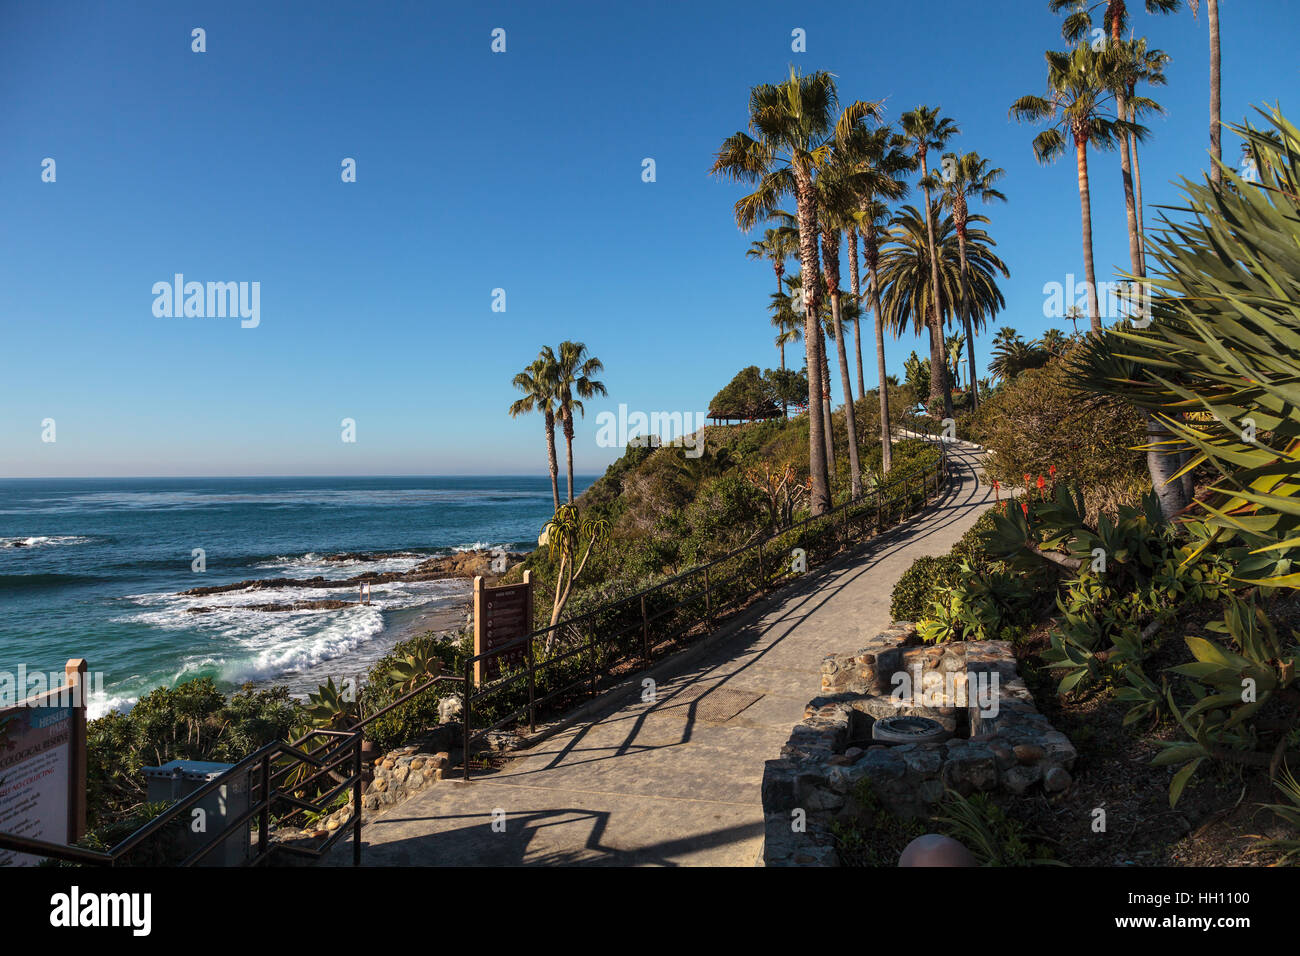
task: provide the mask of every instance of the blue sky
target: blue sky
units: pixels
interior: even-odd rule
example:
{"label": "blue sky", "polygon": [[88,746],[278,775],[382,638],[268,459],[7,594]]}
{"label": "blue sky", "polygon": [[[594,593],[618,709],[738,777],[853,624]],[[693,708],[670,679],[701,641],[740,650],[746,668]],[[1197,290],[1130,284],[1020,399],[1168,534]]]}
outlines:
{"label": "blue sky", "polygon": [[[6,4],[0,8],[0,355],[0,476],[539,473],[545,469],[542,425],[534,416],[510,420],[511,378],[546,343],[581,339],[605,362],[609,399],[590,402],[574,446],[579,472],[599,472],[619,452],[596,446],[596,413],[615,408],[695,412],[742,366],[777,364],[765,307],[774,281],[770,266],[743,258],[749,242],[731,216],[741,188],[707,175],[714,150],[745,121],[749,87],[780,80],[790,66],[836,73],[842,99],[884,99],[889,119],[921,103],[939,106],[963,128],[956,149],[978,151],[1008,172],[990,230],[1011,270],[999,323],[1040,335],[1044,283],[1082,272],[1073,163],[1039,167],[1029,148],[1035,130],[1007,120],[1011,100],[1044,89],[1043,50],[1065,46],[1044,0],[968,3],[476,3],[260,3]],[[1185,11],[1168,18],[1135,13],[1135,28],[1174,56],[1141,168],[1148,205],[1177,200],[1171,180],[1206,168],[1209,51],[1205,20]],[[1253,104],[1277,101],[1295,118],[1298,83],[1293,48],[1300,8],[1290,2],[1238,0],[1223,6],[1224,119],[1238,122]],[[152,286],[180,272],[189,280],[260,282],[260,326],[246,329],[234,318],[156,318]],[[1117,154],[1093,154],[1093,211],[1099,279],[1127,259]],[[886,347],[892,373],[919,341],[907,337]],[[343,158],[357,160],[357,183],[340,181]],[[806,30],[807,53],[791,52],[792,29]],[[191,52],[192,28],[206,30],[206,53]],[[506,30],[506,53],[491,52],[491,30]],[[57,182],[41,182],[43,158],[56,160]],[[356,420],[356,442],[341,441],[341,419]],[[643,158],[655,159],[657,182],[641,181]],[[491,311],[494,288],[506,289],[506,312]],[[56,442],[41,441],[44,419],[55,419]]]}

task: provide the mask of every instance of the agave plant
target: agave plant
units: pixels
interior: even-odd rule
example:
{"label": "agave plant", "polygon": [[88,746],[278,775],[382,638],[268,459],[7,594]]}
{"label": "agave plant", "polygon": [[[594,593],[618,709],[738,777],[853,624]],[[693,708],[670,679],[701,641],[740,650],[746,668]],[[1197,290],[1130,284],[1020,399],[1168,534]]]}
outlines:
{"label": "agave plant", "polygon": [[1172,436],[1155,443],[1179,464],[1177,477],[1207,462],[1220,474],[1211,491],[1198,502],[1210,532],[1201,547],[1234,539],[1248,551],[1237,565],[1237,580],[1248,584],[1300,588],[1300,571],[1292,570],[1300,542],[1300,132],[1276,110],[1262,114],[1273,129],[1233,127],[1258,158],[1258,182],[1247,181],[1229,169],[1223,171],[1228,189],[1183,181],[1192,221],[1176,224],[1167,219],[1146,247],[1155,263],[1150,318],[1138,320],[1147,326],[1116,329],[1080,350],[1077,367],[1087,388],[1118,396],[1144,410]]}
{"label": "agave plant", "polygon": [[389,677],[394,683],[399,695],[408,693],[429,680],[441,676],[442,663],[431,640],[422,644],[408,654],[395,666],[389,670]]}
{"label": "agave plant", "polygon": [[[1267,804],[1262,806],[1290,825],[1295,831],[1300,832],[1300,783],[1291,772],[1289,768],[1285,768],[1281,778],[1274,783],[1287,799],[1288,804]],[[1253,836],[1258,841],[1248,852],[1255,853],[1280,851],[1283,855],[1271,865],[1287,865],[1300,856],[1300,839],[1268,839],[1258,835]]]}
{"label": "agave plant", "polygon": [[329,676],[326,683],[319,686],[316,692],[309,693],[307,703],[303,709],[305,714],[314,727],[322,729],[345,730],[352,726],[359,718],[359,708],[351,689],[346,683],[341,687],[335,685],[333,678]]}

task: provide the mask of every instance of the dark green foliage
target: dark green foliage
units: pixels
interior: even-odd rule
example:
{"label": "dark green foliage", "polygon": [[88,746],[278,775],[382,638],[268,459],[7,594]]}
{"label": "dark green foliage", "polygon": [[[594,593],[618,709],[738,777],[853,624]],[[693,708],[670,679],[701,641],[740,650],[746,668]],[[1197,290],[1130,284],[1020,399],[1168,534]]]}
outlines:
{"label": "dark green foliage", "polygon": [[1010,817],[987,794],[977,793],[965,798],[955,790],[949,789],[935,821],[941,825],[943,833],[962,843],[969,849],[982,866],[1022,866],[1046,864],[1062,865],[1051,859],[1050,851],[1032,844],[1026,835],[1023,825]]}
{"label": "dark green foliage", "polygon": [[962,576],[962,560],[953,554],[938,557],[926,556],[918,558],[900,578],[893,589],[891,599],[891,616],[895,621],[920,621],[932,606],[937,590],[958,585]]}
{"label": "dark green foliage", "polygon": [[[768,419],[780,416],[781,411],[772,381],[764,377],[756,366],[749,366],[741,371],[721,390],[714,396],[709,405],[708,417],[712,419],[734,419],[745,420]],[[791,383],[782,381],[787,386]]]}
{"label": "dark green foliage", "polygon": [[210,677],[180,683],[176,688],[158,688],[139,700],[129,713],[113,712],[88,724],[88,778],[90,827],[95,828],[120,819],[129,809],[142,801],[146,790],[140,768],[160,765],[174,759],[208,760],[233,763],[267,743],[284,738],[300,718],[298,707],[283,686],[257,690],[247,687],[226,700]]}
{"label": "dark green foliage", "polygon": [[[371,667],[359,697],[359,704],[363,714],[373,714],[404,695],[404,689],[391,675],[408,656],[417,655],[433,657],[442,662],[442,674],[462,676],[465,661],[472,652],[472,637],[466,635],[452,641],[434,631],[426,633],[395,644],[390,652]],[[365,726],[365,737],[384,750],[403,745],[438,723],[438,704],[445,697],[458,697],[461,685],[454,681],[444,681]]]}

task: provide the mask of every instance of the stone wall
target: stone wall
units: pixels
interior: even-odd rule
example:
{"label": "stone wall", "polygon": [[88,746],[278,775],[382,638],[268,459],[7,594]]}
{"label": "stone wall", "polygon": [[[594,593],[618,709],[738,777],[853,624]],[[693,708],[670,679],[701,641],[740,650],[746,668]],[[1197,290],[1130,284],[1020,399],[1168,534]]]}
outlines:
{"label": "stone wall", "polygon": [[[363,767],[362,809],[363,829],[366,821],[452,774],[453,764],[461,759],[460,742],[463,735],[460,724],[444,724],[432,729],[430,733],[415,743],[389,751]],[[275,836],[277,842],[316,844],[352,821],[353,801],[349,792],[347,804],[303,830],[279,829]]]}
{"label": "stone wall", "polygon": [[[1009,643],[996,641],[921,645],[913,624],[899,623],[875,636],[857,654],[827,656],[822,665],[821,694],[810,702],[777,759],[766,762],[762,788],[766,835],[763,859],[766,865],[837,865],[830,827],[835,820],[856,815],[852,793],[864,778],[885,808],[903,818],[928,817],[949,787],[965,795],[978,791],[1020,794],[1035,786],[1054,793],[1068,788],[1076,754],[1071,742],[1040,714],[1017,670]],[[899,714],[929,717],[941,724],[950,737],[940,742],[886,745],[872,742],[874,721]]]}

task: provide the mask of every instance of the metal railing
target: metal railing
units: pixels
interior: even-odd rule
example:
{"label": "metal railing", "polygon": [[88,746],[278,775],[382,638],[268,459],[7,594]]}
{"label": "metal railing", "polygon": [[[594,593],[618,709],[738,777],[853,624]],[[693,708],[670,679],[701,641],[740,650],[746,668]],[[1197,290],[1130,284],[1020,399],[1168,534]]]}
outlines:
{"label": "metal railing", "polygon": [[[615,667],[636,662],[652,665],[656,647],[675,643],[693,631],[710,631],[720,616],[764,592],[797,577],[783,556],[779,561],[770,548],[777,542],[804,542],[813,528],[830,537],[831,548],[815,562],[805,548],[807,568],[824,563],[857,541],[865,540],[926,507],[932,495],[938,497],[950,476],[946,445],[940,440],[938,462],[921,470],[892,477],[855,499],[841,503],[822,515],[811,517],[626,597],[556,624],[538,629],[464,661],[462,708],[465,781],[470,779],[472,742],[486,734],[515,724],[526,717],[530,733],[536,732],[538,710],[548,703],[572,700],[576,694],[594,698]],[[513,692],[521,703],[486,726],[473,728],[473,711],[491,703],[508,706]],[[475,665],[496,658],[510,658],[520,661],[512,670],[501,661],[499,676],[476,687],[473,681]],[[539,679],[558,673],[557,687],[546,686],[539,696]],[[655,632],[655,624],[674,617],[667,628]],[[569,675],[563,674],[563,664],[572,661]],[[919,506],[911,510],[911,501],[919,495]]]}
{"label": "metal railing", "polygon": [[[347,730],[315,729],[290,742],[277,741],[265,745],[175,803],[107,850],[94,850],[0,832],[0,847],[36,856],[93,866],[117,866],[151,839],[162,835],[167,827],[219,788],[249,780],[249,806],[207,842],[175,864],[182,867],[193,866],[257,821],[257,850],[244,865],[261,866],[277,852],[319,860],[350,830],[353,837],[352,865],[359,866],[361,858],[363,764],[362,760],[363,730],[369,723],[444,681],[460,681],[457,676],[439,675],[429,679]],[[328,813],[333,802],[350,788],[352,792],[352,817],[315,847],[275,843],[270,838],[273,817],[280,811],[280,822],[301,812]],[[303,795],[326,786],[330,788],[309,798]],[[309,741],[325,739],[310,749],[305,749]],[[298,780],[294,774],[307,774]]]}

